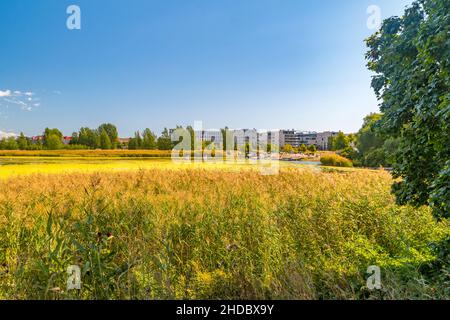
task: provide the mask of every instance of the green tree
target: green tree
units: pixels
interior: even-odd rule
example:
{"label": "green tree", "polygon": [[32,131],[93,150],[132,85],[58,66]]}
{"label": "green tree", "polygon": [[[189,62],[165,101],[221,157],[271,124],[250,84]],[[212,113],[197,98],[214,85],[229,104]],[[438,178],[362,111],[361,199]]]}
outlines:
{"label": "green tree", "polygon": [[[44,146],[46,149],[53,150],[59,145],[55,142],[56,138],[60,140],[60,142],[62,146],[62,141],[63,135],[60,130],[56,129],[57,128],[49,129],[51,128],[46,128],[44,132]],[[49,138],[51,137],[52,139]]]}
{"label": "green tree", "polygon": [[156,135],[148,128],[143,131],[142,146],[142,148],[145,149],[151,150],[156,149],[157,145],[156,144]]}
{"label": "green tree", "polygon": [[355,143],[356,147],[356,151],[351,147],[344,149],[340,154],[345,157],[354,160],[355,164],[367,167],[392,166],[393,161],[392,154],[396,151],[395,148],[394,139],[386,139],[386,136],[380,132],[379,125],[382,118],[382,114],[376,113],[372,113],[364,118],[364,122],[362,127],[356,135],[356,139]]}
{"label": "green tree", "polygon": [[300,153],[304,153],[303,154],[307,152],[308,150],[307,146],[305,144],[301,144],[303,145],[300,145],[298,149]]}
{"label": "green tree", "polygon": [[100,148],[104,150],[112,149],[112,144],[109,136],[106,131],[106,130],[103,129],[100,134]]}
{"label": "green tree", "polygon": [[342,132],[341,131],[334,137],[330,137],[329,145],[330,149],[334,151],[338,150],[342,150],[350,146],[350,142],[348,137]]}
{"label": "green tree", "polygon": [[77,132],[73,132],[71,138],[73,139],[71,139],[69,144],[72,145],[77,145],[81,144],[79,142],[79,137]]}
{"label": "green tree", "polygon": [[359,132],[358,131],[356,142],[356,146],[358,150],[361,154],[365,154],[372,149],[379,148],[384,144],[384,140],[380,134],[377,130],[377,125],[381,119],[382,115],[378,113],[372,113],[365,117],[363,125]]}
{"label": "green tree", "polygon": [[368,51],[366,55],[369,69],[375,73],[371,83],[377,97],[381,100],[380,108],[383,115],[380,125],[382,132],[390,137],[399,139],[398,150],[395,154],[393,176],[400,179],[395,183],[393,190],[399,205],[408,203],[419,206],[427,203],[433,206],[436,217],[450,217],[450,177],[448,168],[450,164],[450,61],[449,57],[450,47],[450,0],[421,0],[415,2],[407,9],[402,17],[392,17],[385,20],[380,30],[366,40]]}
{"label": "green tree", "polygon": [[24,135],[22,131],[17,139],[18,148],[21,150],[25,150],[28,149],[29,144],[27,139]]}
{"label": "green tree", "polygon": [[129,144],[129,149],[132,150],[142,149],[143,144],[143,140],[141,136],[140,131],[136,131],[135,134],[134,138],[130,139]]}
{"label": "green tree", "polygon": [[17,150],[19,147],[15,137],[7,137],[9,138],[4,138],[1,140],[0,141],[0,150]]}
{"label": "green tree", "polygon": [[192,126],[187,126],[186,129],[189,133],[191,140],[191,150],[194,150],[195,148],[195,134],[194,130]]}
{"label": "green tree", "polygon": [[82,127],[84,128],[80,128],[78,135],[78,144],[87,146],[90,148],[95,149],[100,147],[100,137],[97,131],[86,127]]}
{"label": "green tree", "polygon": [[50,129],[51,128],[46,128],[44,132],[44,138],[49,136],[52,135],[52,134],[57,136],[62,139],[63,137],[63,135],[60,130],[56,128]]}
{"label": "green tree", "polygon": [[49,135],[45,138],[45,142],[44,145],[46,149],[51,150],[58,150],[62,148],[63,146],[62,139],[58,134],[54,133],[49,133]]}
{"label": "green tree", "polygon": [[128,149],[130,150],[134,150],[138,149],[137,142],[136,144],[136,140],[135,138],[131,138],[128,143]]}
{"label": "green tree", "polygon": [[307,147],[308,151],[313,153],[317,152],[317,147],[315,145],[311,145]]}
{"label": "green tree", "polygon": [[103,130],[107,133],[113,149],[117,148],[118,140],[118,131],[116,126],[110,123],[104,123],[106,124],[101,124],[97,130],[98,133],[101,134]]}
{"label": "green tree", "polygon": [[158,139],[157,141],[157,145],[159,150],[170,150],[173,148],[171,138],[169,134],[169,132],[167,128],[164,128],[164,129],[161,135]]}
{"label": "green tree", "polygon": [[284,148],[283,146],[283,151],[286,153],[293,153],[294,151],[294,150],[293,146],[289,144],[285,144]]}

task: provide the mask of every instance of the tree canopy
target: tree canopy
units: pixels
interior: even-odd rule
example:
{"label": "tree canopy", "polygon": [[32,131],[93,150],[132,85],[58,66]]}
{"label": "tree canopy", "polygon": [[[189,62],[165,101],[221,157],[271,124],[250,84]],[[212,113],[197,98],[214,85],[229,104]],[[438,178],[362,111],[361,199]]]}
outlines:
{"label": "tree canopy", "polygon": [[107,135],[111,144],[111,148],[115,148],[117,147],[118,137],[118,131],[116,126],[110,123],[103,123],[105,124],[101,124],[97,130],[97,131],[101,136],[104,130]]}
{"label": "tree canopy", "polygon": [[383,115],[380,121],[381,132],[390,137],[399,139],[399,144],[394,161],[394,177],[403,178],[394,185],[393,190],[400,204],[409,203],[415,205],[432,204],[437,217],[449,217],[450,209],[450,86],[450,13],[450,0],[417,0],[405,12],[404,17],[392,17],[385,20],[380,30],[366,40],[369,51],[366,55],[369,69],[375,73],[372,82],[372,86],[381,103],[380,108]]}
{"label": "tree canopy", "polygon": [[171,150],[173,146],[169,132],[167,128],[164,128],[164,129],[161,135],[158,139],[157,141],[157,145],[159,150]]}
{"label": "tree canopy", "polygon": [[349,137],[344,134],[344,133],[340,131],[336,136],[332,137],[329,138],[329,145],[330,149],[334,151],[338,150],[342,150],[350,146],[350,141]]}

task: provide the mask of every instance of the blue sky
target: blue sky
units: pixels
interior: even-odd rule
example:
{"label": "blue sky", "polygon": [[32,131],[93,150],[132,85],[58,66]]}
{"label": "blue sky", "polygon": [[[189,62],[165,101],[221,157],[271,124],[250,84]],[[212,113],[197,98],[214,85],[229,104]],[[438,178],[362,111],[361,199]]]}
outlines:
{"label": "blue sky", "polygon": [[[117,124],[121,136],[129,136],[136,130],[148,127],[159,133],[163,127],[192,124],[196,120],[202,120],[206,129],[219,127],[268,129],[289,128],[320,131],[330,130],[357,131],[365,115],[378,109],[376,100],[370,86],[370,73],[366,70],[364,58],[365,48],[363,40],[373,32],[366,26],[368,6],[374,4],[380,7],[383,18],[393,15],[400,15],[411,0],[323,0],[317,1],[295,0],[63,0],[4,0],[0,6],[0,132],[23,132],[29,135],[40,133],[46,127],[57,127],[69,134],[82,126],[97,127],[102,121]],[[81,30],[67,30],[66,25],[66,8],[73,3],[81,8]]]}

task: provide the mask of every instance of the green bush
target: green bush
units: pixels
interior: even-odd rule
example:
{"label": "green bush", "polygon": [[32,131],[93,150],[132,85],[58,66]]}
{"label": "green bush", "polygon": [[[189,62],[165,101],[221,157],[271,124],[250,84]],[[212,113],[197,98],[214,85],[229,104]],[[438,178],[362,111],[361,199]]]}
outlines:
{"label": "green bush", "polygon": [[347,167],[353,167],[353,165],[352,161],[336,154],[328,154],[330,155],[325,155],[321,157],[320,162],[321,160],[322,165],[328,166]]}

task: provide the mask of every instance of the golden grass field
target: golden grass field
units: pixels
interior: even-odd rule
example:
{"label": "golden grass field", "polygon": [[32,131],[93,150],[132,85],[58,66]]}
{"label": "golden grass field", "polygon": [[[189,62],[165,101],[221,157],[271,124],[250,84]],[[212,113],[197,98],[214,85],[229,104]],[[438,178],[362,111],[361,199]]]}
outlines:
{"label": "golden grass field", "polygon": [[[169,158],[158,157],[152,158],[118,157],[105,157],[97,156],[76,157],[72,156],[54,157],[43,156],[35,157],[27,155],[27,156],[0,157],[0,179],[33,174],[85,173],[121,171],[130,171],[151,169],[172,170],[199,168],[203,169],[232,171],[241,170],[257,170],[265,165],[262,161],[260,166],[256,165],[254,161],[238,161],[231,163],[215,161],[197,162],[188,160],[180,163],[173,161]],[[281,161],[276,163],[280,167],[284,168],[289,167],[299,167],[304,166],[294,163]],[[269,165],[272,163],[268,162],[266,164]]]}
{"label": "golden grass field", "polygon": [[[429,245],[450,235],[448,222],[435,222],[429,208],[398,207],[389,191],[392,179],[388,172],[357,169],[322,171],[313,166],[283,165],[279,175],[266,176],[246,165],[234,167],[215,165],[180,166],[163,159],[145,161],[100,159],[87,161],[76,158],[53,162],[49,159],[1,159],[9,164],[0,167],[0,299],[212,299],[368,299],[425,299],[446,297],[446,289],[438,283],[427,283],[416,270],[436,259]],[[366,270],[371,264],[382,267],[382,291],[369,292],[365,287]],[[82,272],[82,290],[66,291],[68,265],[79,265]]]}

